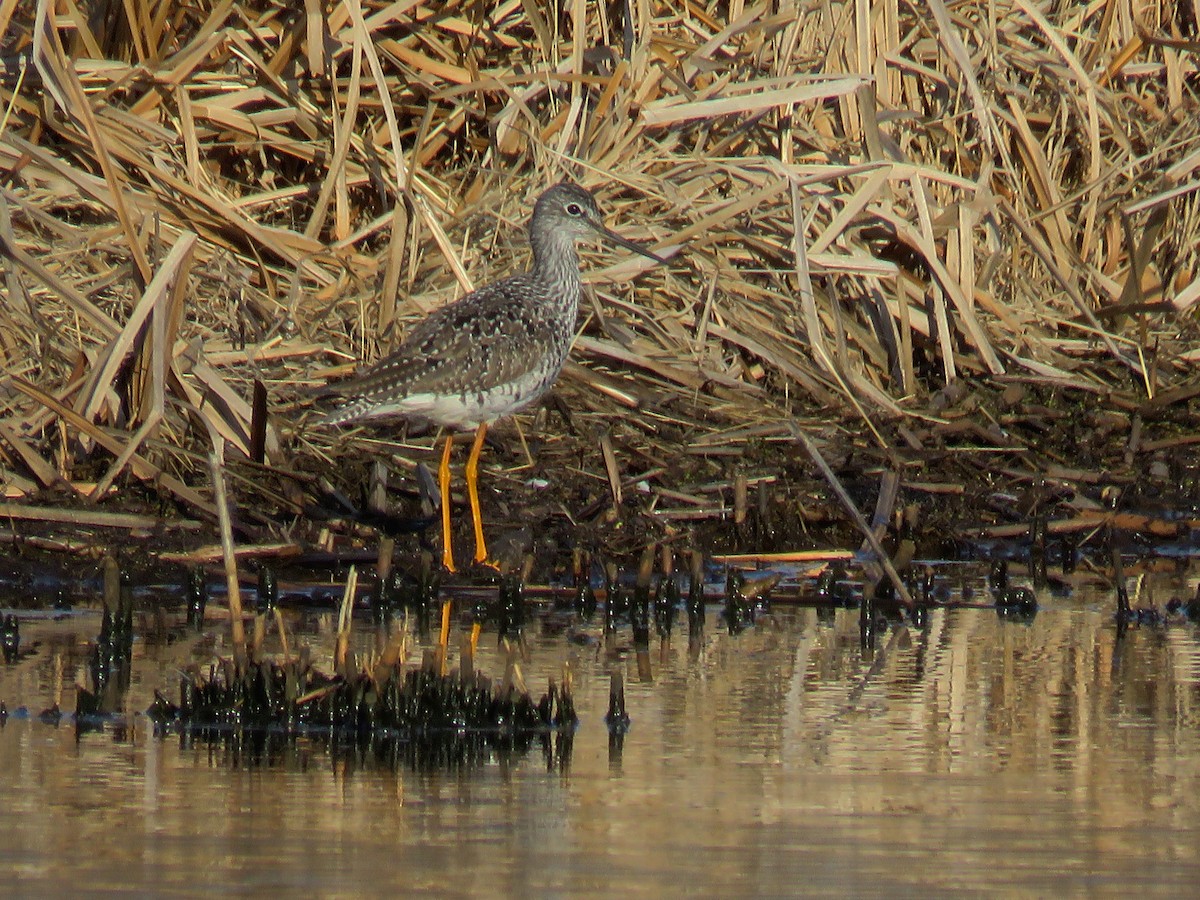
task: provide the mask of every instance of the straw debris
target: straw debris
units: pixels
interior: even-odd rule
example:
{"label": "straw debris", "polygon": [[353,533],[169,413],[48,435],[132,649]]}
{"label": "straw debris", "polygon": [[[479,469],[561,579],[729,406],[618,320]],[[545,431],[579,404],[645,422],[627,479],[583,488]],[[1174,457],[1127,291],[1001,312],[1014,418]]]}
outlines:
{"label": "straw debris", "polygon": [[[590,296],[571,361],[549,406],[519,419],[538,471],[555,483],[542,514],[580,524],[580,511],[632,510],[666,533],[730,516],[737,472],[777,479],[780,498],[807,468],[789,429],[798,418],[842,464],[899,468],[910,482],[1040,478],[1049,464],[1091,472],[1143,473],[1164,458],[1172,481],[1195,460],[1195,361],[1200,162],[1195,9],[1187,4],[1037,6],[1021,0],[961,4],[704,2],[623,4],[441,3],[182,4],[171,0],[57,4],[0,4],[0,239],[7,301],[0,305],[0,461],[8,501],[58,492],[78,504],[131,500],[135,484],[193,517],[215,517],[206,464],[216,434],[247,533],[267,542],[308,505],[320,479],[357,498],[368,456],[407,472],[425,457],[433,436],[406,438],[403,431],[335,433],[308,426],[314,391],[392,348],[415,319],[473,287],[525,265],[523,228],[532,200],[548,183],[570,177],[595,190],[614,227],[671,259],[669,267],[585,247]],[[519,450],[499,497],[537,503]],[[255,440],[254,384],[266,386],[268,423]],[[497,496],[492,515],[514,514]]]}

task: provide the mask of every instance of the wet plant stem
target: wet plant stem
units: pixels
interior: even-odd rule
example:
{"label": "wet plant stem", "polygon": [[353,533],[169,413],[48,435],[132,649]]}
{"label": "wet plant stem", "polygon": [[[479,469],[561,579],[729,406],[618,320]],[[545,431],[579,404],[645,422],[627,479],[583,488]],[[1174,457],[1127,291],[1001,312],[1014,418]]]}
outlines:
{"label": "wet plant stem", "polygon": [[210,459],[214,496],[217,511],[226,580],[231,629],[231,638],[234,649],[236,668],[241,672],[245,667],[245,633],[236,559],[222,463],[224,440],[220,435],[213,433],[213,448]]}
{"label": "wet plant stem", "polygon": [[335,645],[335,656],[334,665],[335,671],[344,676],[349,677],[348,660],[351,636],[353,616],[353,603],[357,590],[357,584],[358,576],[356,567],[351,566],[348,574],[341,605],[339,609],[338,629]]}
{"label": "wet plant stem", "polygon": [[816,464],[852,520],[862,533],[894,587],[897,596],[904,605],[910,609],[914,606],[912,598],[895,567],[870,527],[843,486],[811,440],[795,422],[788,422],[789,428],[794,438],[806,451]]}

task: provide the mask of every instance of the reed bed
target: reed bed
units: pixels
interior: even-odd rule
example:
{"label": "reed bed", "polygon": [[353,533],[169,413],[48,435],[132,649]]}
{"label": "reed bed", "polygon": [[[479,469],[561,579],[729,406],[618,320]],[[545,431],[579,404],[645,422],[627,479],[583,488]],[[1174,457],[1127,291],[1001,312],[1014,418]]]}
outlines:
{"label": "reed bed", "polygon": [[[314,390],[389,350],[421,314],[527,262],[523,229],[533,197],[564,177],[594,189],[612,227],[670,257],[668,266],[585,247],[589,296],[570,363],[548,406],[520,419],[542,472],[575,475],[548,506],[576,520],[633,504],[670,530],[731,514],[734,494],[806,466],[790,430],[798,419],[831,452],[901,467],[922,490],[950,492],[968,473],[1030,478],[1054,464],[1064,479],[1188,458],[1200,435],[1189,420],[1200,385],[1195,373],[1200,166],[1196,4],[894,3],[630,2],[599,4],[348,2],[180,4],[177,0],[1,3],[0,234],[7,300],[0,308],[0,462],[9,501],[62,494],[95,503],[144,484],[187,516],[215,520],[208,455],[222,445],[247,529],[265,540],[319,483],[356,491],[371,458],[408,471],[432,440],[372,430],[341,434],[307,425]],[[526,483],[515,452],[507,487]],[[1095,444],[1073,456],[1080,434],[1096,434]]]}

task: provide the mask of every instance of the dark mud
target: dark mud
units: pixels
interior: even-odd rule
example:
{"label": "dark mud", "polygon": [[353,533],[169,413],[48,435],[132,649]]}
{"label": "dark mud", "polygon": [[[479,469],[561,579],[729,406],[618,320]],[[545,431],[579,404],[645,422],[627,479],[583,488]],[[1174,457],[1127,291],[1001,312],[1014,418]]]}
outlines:
{"label": "dark mud", "polygon": [[[963,559],[988,557],[992,540],[1022,538],[1043,527],[1052,543],[1103,556],[1109,531],[1092,525],[1096,516],[1112,515],[1120,543],[1129,553],[1187,552],[1200,525],[1200,444],[1192,434],[1196,400],[1188,395],[1137,404],[1121,396],[1021,384],[957,384],[929,400],[938,420],[914,419],[881,427],[891,446],[882,449],[857,422],[810,425],[822,453],[858,508],[877,525],[891,553],[904,540],[917,558]],[[614,448],[622,488],[617,498],[596,435],[576,430],[567,412],[535,417],[542,429],[523,427],[527,458],[512,421],[499,426],[483,460],[482,497],[491,550],[508,568],[526,568],[531,582],[544,584],[568,578],[574,554],[583,549],[599,563],[632,569],[648,546],[667,547],[678,556],[858,548],[862,539],[802,449],[781,428],[761,427],[757,436],[695,446],[696,435],[679,432],[674,453],[665,453],[663,432],[648,432],[642,415],[610,421],[605,432]],[[420,551],[441,549],[436,508],[418,468],[436,462],[432,434],[396,444],[404,426],[355,432],[338,443],[333,467],[297,444],[284,451],[288,465],[262,466],[232,458],[227,462],[235,540],[275,567],[340,567],[371,560],[383,536],[392,536],[401,565],[413,565]],[[110,529],[10,517],[0,534],[7,547],[3,578],[45,601],[46,585],[69,577],[87,585],[98,559],[113,554],[137,581],[180,581],[188,565],[214,557],[197,551],[217,543],[215,523],[201,511],[185,508],[146,484],[128,479],[105,501],[78,509],[139,514],[154,524]],[[470,553],[470,521],[456,480],[453,524],[460,558]],[[28,499],[33,506],[70,507],[63,497],[48,493]],[[880,500],[886,479],[895,477],[897,490]],[[489,572],[473,572],[466,579],[489,581]],[[80,461],[75,476],[87,477],[87,461]]]}

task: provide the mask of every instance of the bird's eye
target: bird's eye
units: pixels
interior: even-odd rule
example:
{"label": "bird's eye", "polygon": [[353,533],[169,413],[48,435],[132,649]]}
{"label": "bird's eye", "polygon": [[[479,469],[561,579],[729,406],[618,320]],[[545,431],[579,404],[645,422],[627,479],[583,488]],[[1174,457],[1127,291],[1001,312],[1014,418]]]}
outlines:
{"label": "bird's eye", "polygon": [[569,215],[578,216],[583,216],[583,209],[578,203],[570,203],[566,206],[566,210]]}

